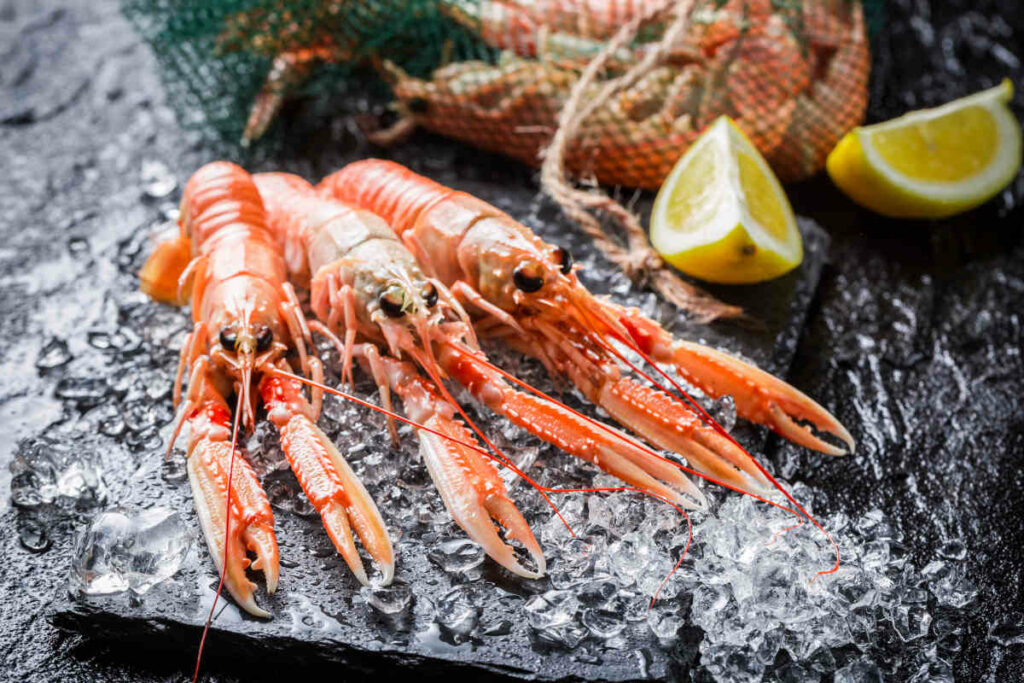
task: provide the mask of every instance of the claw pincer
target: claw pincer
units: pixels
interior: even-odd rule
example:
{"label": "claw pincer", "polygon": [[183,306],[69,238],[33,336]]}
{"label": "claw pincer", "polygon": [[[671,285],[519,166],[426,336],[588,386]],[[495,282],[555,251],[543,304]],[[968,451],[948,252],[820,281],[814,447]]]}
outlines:
{"label": "claw pincer", "polygon": [[[274,529],[274,519],[268,500],[252,468],[235,450],[231,441],[231,412],[223,397],[211,387],[209,377],[204,375],[198,379],[203,385],[203,399],[189,420],[190,429],[187,459],[187,470],[198,518],[211,555],[218,570],[225,572],[225,586],[239,605],[254,616],[269,617],[269,613],[258,607],[253,596],[256,586],[246,578],[245,572],[250,566],[246,551],[256,554],[252,568],[263,571],[267,592],[272,594],[278,585],[279,556]],[[228,501],[229,471],[231,496]],[[226,515],[232,516],[230,525]]]}
{"label": "claw pincer", "polygon": [[394,555],[383,519],[368,492],[329,438],[318,428],[297,382],[273,376],[262,379],[260,391],[269,418],[279,430],[283,450],[295,475],[310,502],[320,515],[330,538],[356,577],[366,586],[370,583],[353,538],[354,531],[377,564],[382,576],[380,582],[385,585],[391,582],[394,574]]}

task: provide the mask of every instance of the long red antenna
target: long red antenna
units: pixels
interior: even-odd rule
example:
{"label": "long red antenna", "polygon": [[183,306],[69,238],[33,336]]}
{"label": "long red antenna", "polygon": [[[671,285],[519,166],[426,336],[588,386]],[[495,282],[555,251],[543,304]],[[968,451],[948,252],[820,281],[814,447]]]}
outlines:
{"label": "long red antenna", "polygon": [[230,536],[231,514],[231,501],[233,478],[233,470],[236,454],[237,437],[243,401],[243,393],[240,389],[237,393],[237,400],[232,430],[231,449],[231,454],[229,462],[228,481],[226,492],[225,529],[225,539],[221,570],[217,589],[207,618],[204,627],[199,646],[192,681],[196,683],[198,679],[202,657],[206,639],[212,624],[215,609],[223,588],[227,569],[228,553],[228,545]]}

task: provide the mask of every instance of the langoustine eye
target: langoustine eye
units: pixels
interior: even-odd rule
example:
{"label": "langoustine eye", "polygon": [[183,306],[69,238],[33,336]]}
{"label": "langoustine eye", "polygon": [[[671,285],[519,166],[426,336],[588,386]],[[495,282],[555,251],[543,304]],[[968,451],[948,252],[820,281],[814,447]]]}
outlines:
{"label": "langoustine eye", "polygon": [[517,266],[513,272],[513,281],[516,287],[523,292],[530,293],[540,290],[544,284],[544,279],[541,269],[534,262],[528,261]]}
{"label": "langoustine eye", "polygon": [[403,316],[405,312],[405,298],[404,293],[400,287],[396,286],[391,286],[379,294],[378,301],[381,309],[388,317],[395,318]]}
{"label": "langoustine eye", "polygon": [[571,272],[574,261],[571,252],[564,247],[559,247],[557,248],[555,253],[556,261],[559,264],[561,273],[567,275]]}
{"label": "langoustine eye", "polygon": [[438,298],[438,293],[436,288],[432,283],[428,283],[421,293],[421,295],[427,307],[432,308],[437,304]]}
{"label": "langoustine eye", "polygon": [[219,337],[219,341],[222,347],[226,350],[230,350],[234,351],[236,349],[237,339],[237,333],[232,328],[225,327],[220,330]]}
{"label": "langoustine eye", "polygon": [[264,325],[258,329],[256,337],[257,351],[262,352],[270,348],[273,338],[273,332],[269,327]]}

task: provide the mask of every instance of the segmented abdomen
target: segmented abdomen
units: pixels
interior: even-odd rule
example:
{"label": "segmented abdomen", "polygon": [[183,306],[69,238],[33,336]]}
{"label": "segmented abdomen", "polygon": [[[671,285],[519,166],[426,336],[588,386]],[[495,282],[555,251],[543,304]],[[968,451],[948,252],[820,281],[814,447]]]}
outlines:
{"label": "segmented abdomen", "polygon": [[267,286],[258,288],[255,283],[237,282],[230,285],[253,289],[253,297],[257,297],[256,290],[277,291],[286,278],[286,271],[276,242],[267,225],[267,217],[260,195],[249,174],[237,165],[227,162],[213,162],[202,167],[193,174],[186,185],[181,205],[181,225],[192,241],[194,254],[206,257],[206,264],[202,271],[202,280],[194,284],[198,306],[194,306],[194,314],[211,310],[204,298],[235,278],[255,278]]}
{"label": "segmented abdomen", "polygon": [[[378,240],[399,245],[397,234],[378,215],[336,199],[320,196],[311,185],[299,177],[289,174],[274,173],[256,175],[254,180],[266,205],[271,229],[284,244],[286,253],[291,254],[297,261],[300,253],[306,262],[307,278],[316,277],[319,270],[341,259],[354,256],[353,251],[371,241]],[[352,258],[347,266],[358,271],[363,263],[357,258]],[[292,267],[292,256],[289,256],[289,270],[294,276],[296,272]],[[379,267],[387,265],[365,263],[365,267]]]}
{"label": "segmented abdomen", "polygon": [[323,179],[318,187],[327,195],[370,211],[384,218],[399,235],[414,226],[417,218],[429,207],[457,193],[394,162],[375,159],[368,159],[352,163]]}

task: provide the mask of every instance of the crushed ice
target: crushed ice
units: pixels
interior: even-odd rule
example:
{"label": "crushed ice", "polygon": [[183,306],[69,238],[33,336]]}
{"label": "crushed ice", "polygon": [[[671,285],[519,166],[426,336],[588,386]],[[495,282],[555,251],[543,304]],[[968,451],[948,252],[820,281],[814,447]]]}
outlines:
{"label": "crushed ice", "polygon": [[[958,651],[958,610],[973,602],[977,592],[958,560],[965,556],[954,542],[943,546],[938,558],[919,571],[908,560],[902,543],[878,509],[850,522],[840,514],[821,520],[840,546],[843,559],[839,571],[814,579],[817,572],[832,567],[833,554],[822,534],[809,523],[790,530],[795,518],[746,496],[727,496],[711,514],[694,514],[694,542],[687,559],[662,589],[653,606],[649,603],[685,545],[686,525],[651,501],[618,495],[590,494],[583,514],[580,506],[561,506],[570,524],[584,530],[576,539],[556,524],[543,527],[553,589],[535,596],[526,603],[529,621],[539,640],[572,648],[580,642],[578,625],[598,640],[612,639],[630,629],[646,628],[661,641],[672,641],[687,623],[702,629],[701,665],[715,680],[760,681],[768,671],[785,669],[783,680],[818,680],[822,674],[834,672],[836,681],[880,680],[907,660],[921,680],[947,680],[952,655]],[[903,660],[881,657],[886,643],[895,638],[902,643]],[[807,488],[797,484],[793,492],[799,500],[810,500]],[[992,636],[1012,641],[1020,635],[1005,635]]]}

